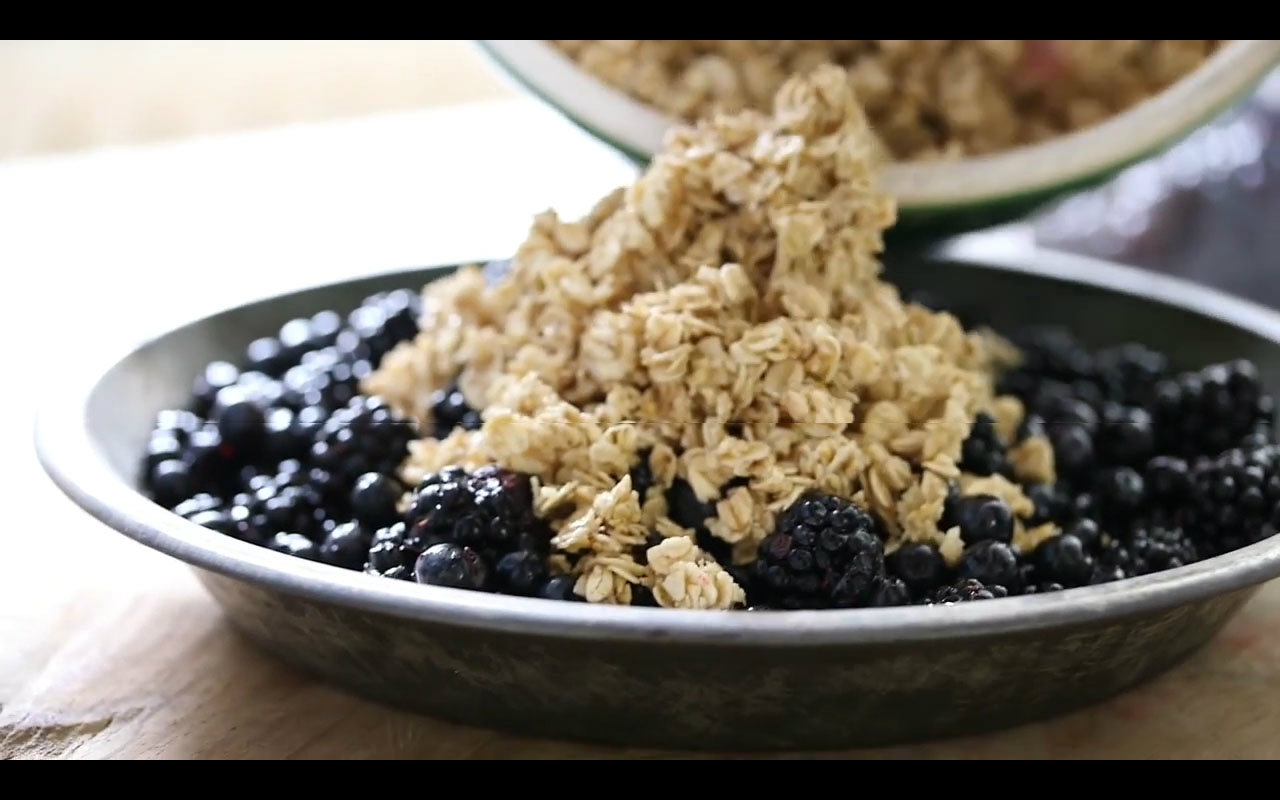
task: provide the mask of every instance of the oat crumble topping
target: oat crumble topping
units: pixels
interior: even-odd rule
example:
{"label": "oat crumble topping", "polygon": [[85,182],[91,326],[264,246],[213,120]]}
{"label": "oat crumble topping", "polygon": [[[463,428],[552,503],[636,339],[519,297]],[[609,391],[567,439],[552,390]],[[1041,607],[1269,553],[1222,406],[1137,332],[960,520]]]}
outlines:
{"label": "oat crumble topping", "polygon": [[[505,275],[492,284],[473,266],[426,286],[420,335],[390,352],[361,388],[428,424],[430,393],[456,380],[470,405],[484,411],[482,428],[413,442],[402,473],[409,484],[446,466],[498,465],[534,476],[534,510],[552,529],[552,569],[576,575],[575,593],[591,602],[627,604],[642,586],[664,607],[726,609],[744,600],[727,564],[720,564],[670,515],[664,491],[680,478],[714,511],[705,526],[740,565],[751,560],[779,514],[811,488],[854,500],[882,520],[889,552],[904,542],[931,542],[953,563],[963,546],[958,529],[938,529],[951,482],[967,494],[994,493],[1022,515],[1032,506],[1018,485],[998,476],[979,478],[959,471],[961,445],[977,412],[988,411],[1002,431],[1014,431],[1022,419],[1021,403],[994,394],[994,370],[1017,352],[991,333],[967,332],[953,316],[905,302],[879,275],[883,232],[896,219],[893,201],[875,187],[876,142],[844,68],[824,66],[780,85],[773,114],[748,109],[670,131],[664,149],[633,185],[608,195],[582,220],[563,221],[551,210],[538,216]],[[1011,456],[1021,477],[1052,479],[1054,454],[1047,441],[1031,436]],[[643,458],[654,485],[641,497],[630,475]],[[1025,532],[1018,523],[1017,538],[1037,541],[1058,532],[1051,525]]]}

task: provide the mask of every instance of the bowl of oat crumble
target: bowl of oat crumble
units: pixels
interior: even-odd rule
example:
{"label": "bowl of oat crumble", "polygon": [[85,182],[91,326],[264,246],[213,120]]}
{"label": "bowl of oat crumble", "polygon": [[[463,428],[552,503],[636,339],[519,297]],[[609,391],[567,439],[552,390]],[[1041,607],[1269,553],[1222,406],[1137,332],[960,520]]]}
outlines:
{"label": "bowl of oat crumble", "polygon": [[538,734],[623,743],[708,748],[843,747],[969,733],[1044,717],[1115,694],[1168,668],[1209,640],[1262,583],[1280,574],[1280,459],[1272,391],[1280,384],[1280,315],[1210,290],[1083,257],[952,243],[924,254],[885,249],[897,204],[881,185],[869,121],[838,67],[786,81],[769,116],[747,112],[676,129],[635,183],[608,194],[581,220],[542,212],[509,259],[380,274],[251,302],[175,328],[78,376],[79,384],[43,403],[36,438],[42,462],[61,488],[90,513],[143,544],[190,563],[233,625],[268,651],[372,699],[446,718]]}
{"label": "bowl of oat crumble", "polygon": [[509,76],[589,131],[643,163],[662,150],[663,138],[672,125],[748,108],[768,113],[776,91],[788,77],[831,62],[844,68],[877,133],[876,146],[887,161],[883,183],[899,202],[902,220],[896,231],[918,227],[956,229],[973,228],[1013,217],[1061,193],[1097,183],[1127,165],[1167,147],[1245,95],[1280,59],[1280,40],[478,40],[483,51]]}

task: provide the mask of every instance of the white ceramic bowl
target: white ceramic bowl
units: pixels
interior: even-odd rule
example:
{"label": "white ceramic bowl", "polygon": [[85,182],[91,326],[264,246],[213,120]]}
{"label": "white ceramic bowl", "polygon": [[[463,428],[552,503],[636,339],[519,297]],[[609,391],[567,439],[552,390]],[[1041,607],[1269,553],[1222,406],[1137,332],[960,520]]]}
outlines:
{"label": "white ceramic bowl", "polygon": [[[1280,40],[1235,40],[1224,45],[1203,65],[1161,93],[1097,125],[1041,143],[1015,148],[994,154],[946,162],[889,164],[882,179],[885,187],[898,198],[902,225],[942,224],[952,228],[969,228],[1011,217],[1064,192],[1097,183],[1117,171],[1172,144],[1246,95],[1280,59]],[[642,162],[660,149],[664,131],[680,122],[596,78],[543,40],[476,40],[480,47],[511,77],[590,132]]]}

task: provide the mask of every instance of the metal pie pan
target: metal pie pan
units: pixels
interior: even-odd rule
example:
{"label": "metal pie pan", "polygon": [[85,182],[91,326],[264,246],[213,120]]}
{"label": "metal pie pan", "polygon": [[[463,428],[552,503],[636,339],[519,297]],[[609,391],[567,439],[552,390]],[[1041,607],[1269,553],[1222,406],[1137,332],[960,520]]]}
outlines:
{"label": "metal pie pan", "polygon": [[[98,520],[142,544],[189,563],[235,627],[265,650],[362,696],[447,719],[541,736],[626,744],[711,749],[831,748],[918,740],[999,728],[1064,712],[1122,691],[1172,666],[1211,638],[1263,582],[1280,575],[1280,537],[1179,569],[1095,587],[950,606],[793,612],[703,612],[589,605],[477,593],[387,580],[278,554],[196,526],[147,500],[136,488],[136,464],[156,410],[183,402],[195,370],[212,359],[236,356],[251,339],[274,332],[284,320],[325,308],[349,308],[374,290],[420,285],[450,269],[438,267],[394,272],[304,290],[239,306],[190,322],[93,366],[41,404],[35,437],[42,464],[63,491]],[[1170,352],[1178,367],[1237,357],[1252,357],[1269,387],[1280,385],[1280,315],[1187,283],[1096,260],[1045,252],[984,254],[954,247],[889,264],[889,277],[905,287],[927,286],[1000,326],[1050,320],[1071,325],[1091,345],[1136,338]]]}

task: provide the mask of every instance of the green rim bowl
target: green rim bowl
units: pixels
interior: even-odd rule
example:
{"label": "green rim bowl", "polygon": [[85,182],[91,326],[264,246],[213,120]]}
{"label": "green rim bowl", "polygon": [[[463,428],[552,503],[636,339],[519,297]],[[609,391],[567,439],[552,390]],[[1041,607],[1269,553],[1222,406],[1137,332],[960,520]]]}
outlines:
{"label": "green rim bowl", "polygon": [[[1095,126],[1037,144],[1014,148],[1000,153],[945,162],[894,163],[887,166],[881,182],[898,200],[901,220],[895,230],[967,230],[1011,219],[1061,194],[1097,184],[1127,166],[1163,150],[1207,122],[1247,95],[1280,60],[1280,40],[1236,40],[1226,43],[1200,67],[1164,91]],[[475,40],[483,52],[508,76],[589,132],[643,164],[659,150],[666,130],[681,123],[589,74],[543,40]]]}

